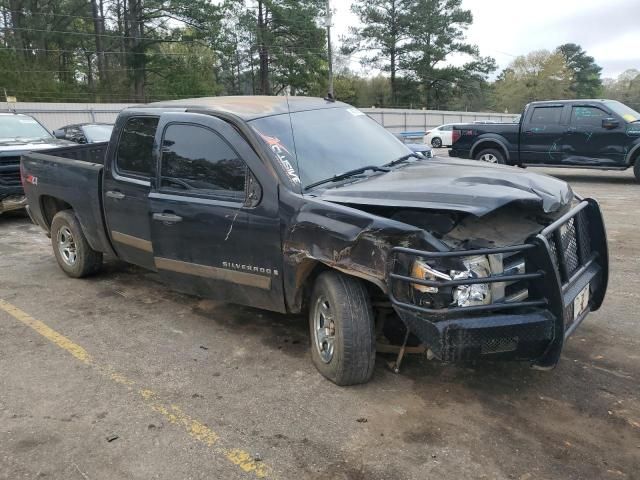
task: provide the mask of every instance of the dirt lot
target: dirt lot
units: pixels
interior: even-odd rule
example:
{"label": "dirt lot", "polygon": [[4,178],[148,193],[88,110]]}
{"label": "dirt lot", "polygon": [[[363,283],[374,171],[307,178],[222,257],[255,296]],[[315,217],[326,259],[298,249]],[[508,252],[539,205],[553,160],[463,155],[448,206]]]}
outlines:
{"label": "dirt lot", "polygon": [[109,260],[103,274],[87,280],[70,280],[57,268],[48,239],[24,217],[0,216],[0,377],[0,478],[111,479],[289,478],[374,479],[640,479],[640,326],[637,315],[640,301],[640,223],[637,204],[640,191],[631,174],[554,170],[580,193],[599,199],[605,212],[609,235],[612,274],[608,296],[602,310],[590,316],[570,341],[558,368],[551,372],[531,371],[526,365],[482,363],[471,367],[446,366],[417,357],[407,359],[400,376],[389,372],[381,355],[372,381],[363,387],[339,388],[321,378],[310,362],[305,320],[179,295],[164,288],[152,274]]}

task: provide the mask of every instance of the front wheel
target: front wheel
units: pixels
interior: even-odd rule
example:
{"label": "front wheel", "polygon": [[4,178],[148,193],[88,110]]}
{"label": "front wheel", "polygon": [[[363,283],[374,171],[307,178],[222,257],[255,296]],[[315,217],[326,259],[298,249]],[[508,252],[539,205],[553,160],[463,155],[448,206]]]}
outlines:
{"label": "front wheel", "polygon": [[436,137],[431,140],[431,146],[434,148],[438,148],[442,147],[442,141],[440,138]]}
{"label": "front wheel", "polygon": [[79,223],[72,210],[65,210],[57,213],[54,217],[51,226],[51,239],[55,257],[62,270],[69,276],[75,278],[81,278],[97,272],[100,268],[102,263],[102,253],[96,251],[91,248],[86,239]]}
{"label": "front wheel", "polygon": [[481,151],[475,155],[475,159],[489,163],[501,164],[505,164],[505,159],[503,153],[498,150],[494,149],[486,149]]}
{"label": "front wheel", "polygon": [[634,173],[636,180],[636,181],[640,182],[640,157],[636,159],[634,166]]}
{"label": "front wheel", "polygon": [[375,340],[374,317],[368,293],[362,281],[335,271],[328,271],[321,274],[316,280],[310,302],[309,321],[312,359],[319,372],[328,379],[341,386],[365,383],[372,377],[375,361]]}

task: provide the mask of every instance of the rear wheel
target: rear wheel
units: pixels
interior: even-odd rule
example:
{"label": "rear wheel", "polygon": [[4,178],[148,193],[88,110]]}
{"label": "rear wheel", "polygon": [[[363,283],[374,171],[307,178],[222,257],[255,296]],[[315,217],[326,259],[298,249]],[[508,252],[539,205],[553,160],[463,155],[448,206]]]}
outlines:
{"label": "rear wheel", "polygon": [[436,137],[431,140],[431,144],[433,148],[438,148],[442,147],[442,141],[440,138]]}
{"label": "rear wheel", "polygon": [[100,268],[102,264],[102,253],[94,251],[88,243],[83,233],[80,225],[72,210],[64,210],[56,214],[53,219],[51,227],[51,239],[55,257],[62,270],[69,276],[75,278],[81,278],[96,273]]}
{"label": "rear wheel", "polygon": [[312,359],[319,372],[328,379],[341,386],[365,383],[372,377],[375,360],[375,342],[374,317],[368,293],[362,281],[334,271],[323,272],[317,279],[313,291],[310,304],[309,321]]}
{"label": "rear wheel", "polygon": [[475,154],[475,159],[489,163],[505,164],[504,154],[498,150],[494,149],[485,149]]}

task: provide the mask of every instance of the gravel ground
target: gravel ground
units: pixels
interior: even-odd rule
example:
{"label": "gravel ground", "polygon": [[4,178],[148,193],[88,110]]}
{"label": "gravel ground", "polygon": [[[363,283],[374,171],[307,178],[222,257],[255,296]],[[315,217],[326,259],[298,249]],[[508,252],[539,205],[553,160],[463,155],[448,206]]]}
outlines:
{"label": "gravel ground", "polygon": [[636,206],[640,189],[631,174],[543,169],[570,182],[578,193],[599,199],[604,210],[610,241],[611,275],[609,292],[603,309],[590,315],[568,344],[559,367],[549,373],[530,370],[526,365],[510,363],[481,363],[471,367],[444,365],[418,357],[407,358],[399,375],[391,373],[380,355],[372,382],[363,386],[342,389],[322,379],[310,362],[305,320],[191,297],[169,291],[150,273],[110,260],[101,275],[85,280],[68,279],[56,265],[48,239],[25,218],[13,215],[0,216],[0,299],[6,302],[0,312],[0,479],[35,478],[76,479],[176,479],[269,477],[299,479],[543,479],[640,479],[640,329],[636,311],[640,298],[640,223]]}

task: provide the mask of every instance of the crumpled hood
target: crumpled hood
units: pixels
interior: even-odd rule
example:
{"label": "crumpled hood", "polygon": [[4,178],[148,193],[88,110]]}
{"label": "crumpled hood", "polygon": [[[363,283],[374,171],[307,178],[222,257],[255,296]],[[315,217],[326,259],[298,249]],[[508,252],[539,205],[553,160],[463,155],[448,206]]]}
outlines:
{"label": "crumpled hood", "polygon": [[435,158],[431,160],[420,161],[387,173],[373,175],[367,179],[343,186],[324,190],[318,197],[324,200],[337,203],[448,210],[470,213],[477,216],[482,216],[510,203],[517,203],[542,210],[546,213],[556,212],[572,202],[573,196],[570,186],[565,182],[549,176],[532,173],[518,168],[457,159]]}

